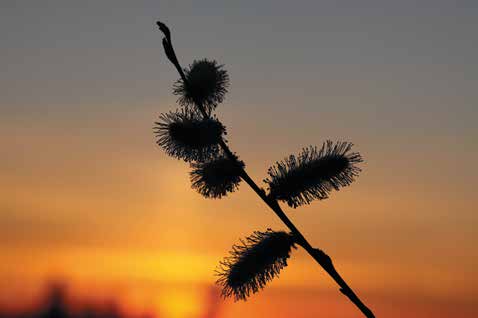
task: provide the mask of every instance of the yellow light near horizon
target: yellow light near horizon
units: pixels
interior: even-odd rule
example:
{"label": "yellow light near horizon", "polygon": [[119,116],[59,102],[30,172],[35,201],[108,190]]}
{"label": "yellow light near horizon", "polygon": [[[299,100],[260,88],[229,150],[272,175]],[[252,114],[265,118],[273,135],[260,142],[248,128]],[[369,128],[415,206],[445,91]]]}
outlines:
{"label": "yellow light near horizon", "polygon": [[163,294],[159,297],[157,306],[161,316],[173,318],[196,317],[200,315],[203,311],[202,299],[200,296],[198,291],[194,291],[189,289],[183,289],[178,287],[169,289]]}
{"label": "yellow light near horizon", "polygon": [[164,280],[178,282],[184,281],[189,282],[209,282],[213,277],[216,258],[206,255],[200,255],[192,253],[182,252],[184,253],[162,253],[155,265],[155,273]]}

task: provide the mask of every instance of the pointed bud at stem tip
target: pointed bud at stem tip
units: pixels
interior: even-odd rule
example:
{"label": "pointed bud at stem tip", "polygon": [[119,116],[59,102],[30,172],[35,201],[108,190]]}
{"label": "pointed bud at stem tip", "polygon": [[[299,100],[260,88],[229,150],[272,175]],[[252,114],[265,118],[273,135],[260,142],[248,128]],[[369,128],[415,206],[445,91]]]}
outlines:
{"label": "pointed bud at stem tip", "polygon": [[290,206],[295,208],[301,205],[308,204],[315,199],[326,199],[332,190],[338,190],[342,187],[350,185],[361,170],[356,164],[363,161],[361,155],[355,152],[349,152],[354,144],[347,142],[340,142],[334,143],[329,140],[319,149],[311,146],[303,149],[301,153],[297,156],[292,155],[280,162],[276,162],[276,164],[268,170],[270,178],[263,180],[269,185],[269,196],[277,200],[285,201]]}
{"label": "pointed bud at stem tip", "polygon": [[235,300],[245,300],[252,294],[257,292],[265,286],[267,282],[278,276],[281,269],[287,266],[287,260],[290,256],[291,249],[295,248],[295,240],[292,234],[281,231],[277,232],[269,229],[265,232],[255,232],[239,245],[234,245],[229,256],[224,259],[220,264],[217,274],[219,278],[216,283],[223,287],[222,292],[223,297],[234,297]]}
{"label": "pointed bud at stem tip", "polygon": [[240,175],[242,170],[245,166],[243,162],[236,159],[232,160],[225,156],[221,156],[206,162],[192,163],[191,165],[193,169],[190,174],[192,184],[192,188],[196,189],[200,194],[207,198],[220,198],[224,196],[229,192],[234,192],[238,187],[241,180]]}
{"label": "pointed bud at stem tip", "polygon": [[157,138],[157,143],[171,156],[185,160],[186,162],[193,161],[205,161],[217,156],[220,148],[219,144],[226,131],[225,127],[215,118],[209,118],[205,119],[199,114],[191,110],[181,110],[160,115],[160,121],[155,123],[154,131]]}
{"label": "pointed bud at stem tip", "polygon": [[169,42],[171,38],[171,36],[170,31],[168,27],[163,23],[159,21],[156,22],[156,23],[161,31],[164,35]]}
{"label": "pointed bud at stem tip", "polygon": [[217,105],[223,101],[229,85],[229,77],[222,65],[218,65],[216,61],[210,61],[206,59],[194,61],[189,68],[184,70],[186,82],[181,79],[177,81],[174,87],[174,93],[179,96],[179,103],[184,106],[189,107],[195,107],[195,104],[200,104],[209,113],[216,108]]}

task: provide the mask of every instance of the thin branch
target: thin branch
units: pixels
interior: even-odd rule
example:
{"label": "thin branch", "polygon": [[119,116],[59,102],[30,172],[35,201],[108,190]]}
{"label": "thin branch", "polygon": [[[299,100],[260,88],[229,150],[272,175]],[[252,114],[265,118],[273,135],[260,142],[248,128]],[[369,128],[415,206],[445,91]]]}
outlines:
{"label": "thin branch", "polygon": [[[311,256],[334,280],[340,287],[339,291],[349,298],[367,318],[375,318],[373,313],[359,298],[348,285],[336,270],[331,259],[326,253],[319,249],[313,248],[311,245],[283,211],[276,200],[266,195],[265,191],[255,183],[242,166],[237,166],[240,170],[240,176],[273,211],[289,229],[295,237],[298,244],[302,246]],[[182,80],[187,86],[187,79],[174,51],[171,40],[170,32],[166,25],[158,21],[157,23],[160,29],[166,36],[163,40],[163,46],[168,57],[171,62],[176,68]],[[237,162],[236,157],[222,138],[219,144],[226,155],[231,161]],[[202,105],[195,100],[196,105],[206,120],[210,117]]]}

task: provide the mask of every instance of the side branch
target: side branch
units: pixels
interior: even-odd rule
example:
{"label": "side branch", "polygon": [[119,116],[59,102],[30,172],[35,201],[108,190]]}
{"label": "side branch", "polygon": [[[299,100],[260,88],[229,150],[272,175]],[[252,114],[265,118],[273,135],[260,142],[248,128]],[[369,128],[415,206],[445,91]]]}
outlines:
{"label": "side branch", "polygon": [[[237,166],[240,170],[240,176],[273,211],[289,229],[296,239],[298,244],[302,246],[315,260],[334,280],[340,287],[340,292],[347,296],[351,302],[355,304],[367,318],[375,318],[373,312],[367,307],[363,303],[348,285],[336,270],[330,257],[320,249],[313,248],[310,244],[283,211],[276,200],[266,195],[265,191],[255,183],[242,166]],[[170,32],[168,27],[164,24],[158,21],[157,24],[166,37],[163,40],[163,45],[166,54],[171,63],[174,65],[183,81],[187,86],[187,79],[175,53],[174,49],[172,45]],[[223,139],[220,140],[220,146],[228,158],[237,163],[236,157],[227,145]],[[210,117],[200,102],[194,99],[194,102],[205,119]]]}

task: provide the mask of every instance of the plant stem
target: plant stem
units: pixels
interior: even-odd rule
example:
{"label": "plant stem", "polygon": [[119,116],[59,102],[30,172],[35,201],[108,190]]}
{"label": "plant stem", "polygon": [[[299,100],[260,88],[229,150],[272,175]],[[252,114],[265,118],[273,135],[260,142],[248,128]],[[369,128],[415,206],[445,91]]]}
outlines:
{"label": "plant stem", "polygon": [[[359,298],[342,278],[335,268],[331,259],[326,253],[319,249],[313,248],[311,245],[283,211],[278,203],[274,198],[267,196],[264,190],[258,186],[242,167],[238,165],[240,172],[240,176],[273,211],[290,230],[296,239],[298,244],[302,246],[311,256],[334,280],[340,287],[339,291],[349,298],[367,318],[375,318],[373,313]],[[179,63],[171,41],[170,34],[166,34],[168,48],[165,47],[168,57],[177,70],[183,81],[184,85],[188,85],[186,77],[182,68]],[[229,148],[222,138],[219,145],[231,161],[237,162],[236,157]],[[205,119],[208,119],[210,116],[205,110],[202,104],[195,100],[196,105]]]}

